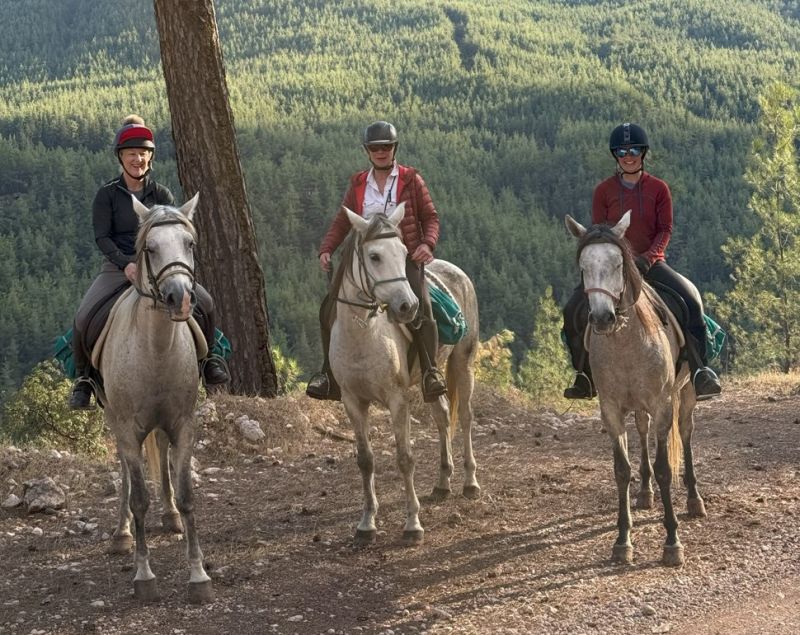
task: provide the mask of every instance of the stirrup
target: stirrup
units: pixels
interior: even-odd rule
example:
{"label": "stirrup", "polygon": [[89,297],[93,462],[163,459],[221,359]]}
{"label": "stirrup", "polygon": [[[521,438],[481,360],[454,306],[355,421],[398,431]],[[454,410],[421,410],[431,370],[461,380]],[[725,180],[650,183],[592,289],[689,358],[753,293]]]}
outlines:
{"label": "stirrup", "polygon": [[94,382],[88,377],[82,376],[77,378],[74,384],[68,401],[68,405],[71,410],[94,410],[97,406],[91,403],[92,395],[96,394]]}
{"label": "stirrup", "polygon": [[446,383],[442,374],[436,367],[431,367],[424,372],[422,382],[423,401],[430,403],[437,401],[440,396],[447,394],[447,388]]}
{"label": "stirrup", "polygon": [[[692,375],[692,385],[695,391],[697,401],[702,401],[710,399],[717,396],[721,393],[721,387],[718,376],[711,368],[706,366],[696,369]],[[696,382],[699,375],[701,378],[699,389]]]}
{"label": "stirrup", "polygon": [[341,392],[339,387],[335,380],[328,373],[322,372],[318,372],[310,379],[307,385],[306,392],[307,396],[315,399],[324,400],[332,400],[337,401],[341,399]]}
{"label": "stirrup", "polygon": [[[231,377],[229,367],[226,360],[222,356],[215,354],[210,354],[205,358],[200,361],[200,374],[203,380],[204,385],[221,385],[229,382]],[[220,369],[225,373],[225,378],[220,380],[209,381],[206,375],[206,369],[211,362],[218,364]]]}

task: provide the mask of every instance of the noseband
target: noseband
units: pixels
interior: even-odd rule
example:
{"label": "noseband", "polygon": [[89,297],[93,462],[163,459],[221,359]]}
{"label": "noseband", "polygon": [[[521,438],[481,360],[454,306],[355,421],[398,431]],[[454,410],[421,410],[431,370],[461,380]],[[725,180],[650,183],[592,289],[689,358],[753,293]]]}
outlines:
{"label": "noseband", "polygon": [[379,280],[370,274],[366,267],[363,250],[365,243],[375,240],[384,239],[399,238],[397,232],[383,232],[363,242],[359,241],[356,252],[359,265],[359,279],[360,285],[359,296],[366,296],[365,302],[354,302],[341,297],[337,297],[338,302],[352,306],[368,309],[370,312],[367,318],[368,320],[374,317],[380,311],[385,311],[386,305],[378,302],[374,292],[377,286],[393,282],[408,281],[406,276],[385,279]]}
{"label": "noseband", "polygon": [[[194,269],[182,261],[174,261],[169,263],[164,266],[156,273],[154,273],[149,254],[152,252],[145,246],[142,250],[144,257],[146,275],[152,291],[149,293],[137,288],[139,295],[153,299],[154,309],[158,303],[167,304],[164,296],[160,289],[160,283],[172,276],[180,274],[184,274],[190,277],[192,284],[192,291],[194,294],[196,287],[196,282]],[[180,224],[185,226],[184,222],[178,219],[173,219],[154,222],[148,230],[159,226]],[[194,254],[194,247],[192,251]]]}

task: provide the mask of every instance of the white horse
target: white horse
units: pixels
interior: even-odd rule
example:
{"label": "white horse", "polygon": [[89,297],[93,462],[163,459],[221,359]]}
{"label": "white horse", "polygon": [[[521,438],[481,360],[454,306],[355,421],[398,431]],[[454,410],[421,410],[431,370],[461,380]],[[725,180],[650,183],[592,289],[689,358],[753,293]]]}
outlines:
{"label": "white horse", "polygon": [[634,411],[642,448],[640,507],[651,507],[653,502],[652,476],[647,443],[650,421],[654,423],[657,444],[654,468],[664,509],[664,524],[667,534],[662,560],[664,565],[677,566],[684,562],[683,548],[677,534],[678,524],[671,499],[670,486],[680,467],[680,451],[683,444],[689,516],[706,516],[704,504],[697,490],[691,448],[691,438],[694,426],[693,413],[696,401],[687,363],[679,359],[682,336],[677,324],[664,326],[660,315],[666,316],[666,308],[652,289],[641,278],[624,235],[630,223],[630,211],[613,227],[596,225],[587,229],[568,215],[565,219],[568,230],[579,240],[578,259],[590,308],[587,349],[600,404],[601,418],[612,442],[619,502],[618,525],[619,534],[612,552],[612,560],[627,563],[632,562],[633,550],[630,538],[631,521],[629,491],[631,472],[625,427],[625,416]]}
{"label": "white horse", "polygon": [[[398,464],[403,480],[407,508],[402,540],[409,545],[421,543],[424,533],[418,517],[420,505],[414,487],[414,459],[411,452],[408,388],[419,383],[419,368],[410,374],[407,360],[410,338],[404,325],[414,320],[419,303],[406,278],[407,251],[397,228],[404,215],[404,207],[401,203],[388,218],[379,214],[367,220],[346,209],[353,229],[343,246],[342,259],[335,281],[339,292],[337,314],[332,327],[330,349],[331,369],[341,389],[343,403],[353,426],[357,443],[357,461],[363,480],[364,509],[354,537],[357,545],[367,544],[375,541],[378,504],[374,484],[374,459],[369,439],[368,411],[371,403],[379,403],[390,410],[395,438]],[[463,271],[448,262],[436,260],[427,269],[454,295],[468,324],[468,332],[456,346],[440,347],[439,361],[447,360],[446,374],[449,400],[443,396],[430,405],[438,428],[440,444],[440,469],[433,495],[440,498],[449,494],[453,467],[450,438],[456,424],[460,420],[463,437],[465,476],[463,494],[471,498],[479,497],[480,489],[475,475],[476,465],[472,450],[471,431],[473,419],[471,397],[474,385],[473,363],[477,350],[479,333],[477,299],[472,283]]]}
{"label": "white horse", "polygon": [[[211,580],[205,572],[195,524],[190,466],[195,432],[194,412],[198,391],[197,353],[194,339],[188,323],[196,301],[194,287],[194,248],[197,236],[191,221],[198,199],[197,195],[179,209],[164,204],[149,209],[133,197],[133,208],[141,220],[136,245],[137,280],[133,288],[121,297],[115,306],[99,361],[105,392],[105,421],[115,436],[122,467],[122,488],[119,523],[114,539],[118,551],[130,544],[130,522],[132,513],[135,529],[135,563],[134,594],[140,600],[151,601],[158,598],[156,579],[150,567],[149,552],[145,538],[145,516],[150,502],[143,469],[141,451],[143,441],[152,432],[158,432],[162,475],[162,486],[168,506],[166,517],[174,513],[166,440],[171,444],[171,460],[176,476],[176,501],[185,531],[190,572],[189,599],[194,602],[208,601],[212,596]],[[157,463],[160,455],[152,452],[148,459]]]}

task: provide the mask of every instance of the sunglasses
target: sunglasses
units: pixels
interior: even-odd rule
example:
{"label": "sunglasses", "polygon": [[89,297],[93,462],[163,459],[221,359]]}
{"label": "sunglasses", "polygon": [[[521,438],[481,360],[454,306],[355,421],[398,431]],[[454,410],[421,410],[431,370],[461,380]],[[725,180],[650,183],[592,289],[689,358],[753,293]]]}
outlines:
{"label": "sunglasses", "polygon": [[390,151],[394,149],[394,144],[371,144],[366,146],[367,150],[374,153],[384,151]]}
{"label": "sunglasses", "polygon": [[613,152],[614,156],[618,158],[623,158],[627,156],[638,157],[644,154],[644,147],[631,147],[629,148],[616,148]]}

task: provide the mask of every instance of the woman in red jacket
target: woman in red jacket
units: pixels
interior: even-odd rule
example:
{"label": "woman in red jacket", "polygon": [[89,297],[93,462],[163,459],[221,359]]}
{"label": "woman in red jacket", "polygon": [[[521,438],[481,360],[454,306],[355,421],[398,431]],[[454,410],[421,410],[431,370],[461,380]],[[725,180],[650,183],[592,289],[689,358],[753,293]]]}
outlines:
{"label": "woman in red jacket", "polygon": [[[424,279],[424,265],[434,261],[433,253],[439,237],[439,219],[423,177],[413,168],[398,164],[395,158],[398,144],[397,132],[393,125],[384,121],[377,121],[366,128],[363,138],[363,146],[372,167],[353,175],[339,210],[323,240],[319,252],[320,268],[330,271],[332,254],[348,234],[350,223],[343,208],[346,207],[367,219],[377,213],[390,214],[399,203],[405,203],[405,215],[399,227],[409,254],[406,269],[409,283],[421,303],[417,318],[410,326],[418,350],[422,377],[422,392],[425,401],[434,401],[447,391],[444,378],[436,366],[438,339],[437,327],[432,315],[430,299]],[[314,375],[308,383],[306,393],[313,398],[339,400],[340,390],[331,372],[328,358],[331,328],[335,317],[337,289],[330,289],[322,304],[319,314],[324,356],[322,371]]]}
{"label": "woman in red jacket", "polygon": [[[721,387],[717,375],[707,366],[706,345],[706,330],[701,296],[693,283],[666,264],[665,252],[672,233],[673,215],[671,194],[667,183],[644,171],[643,165],[649,146],[646,133],[639,125],[626,123],[614,128],[610,138],[610,151],[616,162],[616,174],[595,187],[592,206],[592,223],[615,225],[628,210],[632,210],[630,225],[625,234],[636,257],[637,265],[646,280],[655,286],[665,286],[679,295],[685,303],[688,310],[688,318],[684,333],[687,344],[686,349],[696,395],[699,400],[706,399],[720,393]],[[583,334],[587,319],[582,283],[575,291],[564,309],[564,328],[574,367],[578,373],[572,386],[565,390],[564,397],[573,399],[590,398],[595,395],[587,354],[583,346]]]}

